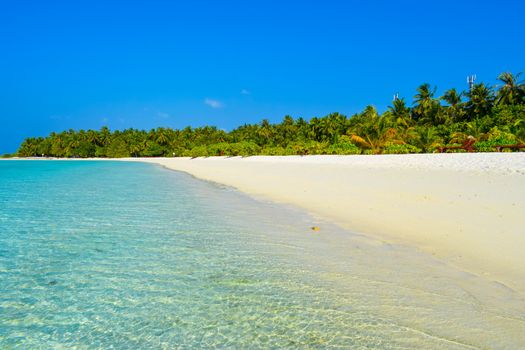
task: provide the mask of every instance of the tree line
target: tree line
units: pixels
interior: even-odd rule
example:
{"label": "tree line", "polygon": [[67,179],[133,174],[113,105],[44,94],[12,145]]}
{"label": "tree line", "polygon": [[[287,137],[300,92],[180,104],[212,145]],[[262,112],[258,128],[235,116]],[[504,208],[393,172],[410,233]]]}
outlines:
{"label": "tree line", "polygon": [[55,132],[46,137],[31,137],[23,141],[15,155],[23,157],[36,156],[85,158],[96,157],[211,156],[290,155],[323,154],[396,154],[434,152],[443,146],[459,146],[468,139],[476,139],[475,150],[480,151],[494,151],[496,146],[525,143],[525,86],[519,75],[506,72],[499,75],[499,85],[493,86],[483,83],[474,84],[468,91],[461,92],[454,89],[447,90],[442,96],[436,96],[436,88],[428,84],[419,86],[410,106],[403,98],[396,98],[384,113],[379,114],[375,107],[369,105],[362,112],[349,117],[336,112],[320,118],[316,117],[309,120],[287,116],[279,123],[272,124],[266,118],[257,124],[245,124],[228,132],[213,126],[177,129],[159,127],[148,131],[132,129],[110,131],[106,126],[98,130],[87,130]]}

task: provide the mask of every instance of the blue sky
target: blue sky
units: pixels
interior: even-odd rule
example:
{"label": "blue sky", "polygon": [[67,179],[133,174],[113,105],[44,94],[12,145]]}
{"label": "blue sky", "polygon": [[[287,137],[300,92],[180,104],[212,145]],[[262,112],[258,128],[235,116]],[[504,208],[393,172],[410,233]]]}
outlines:
{"label": "blue sky", "polygon": [[493,82],[502,71],[525,72],[525,2],[516,0],[484,1],[228,1],[13,1],[0,3],[0,153],[14,152],[25,136],[43,136],[52,131],[95,128],[108,125],[111,129],[196,126],[210,124],[226,129],[267,118],[277,122],[285,115],[308,118],[336,111],[350,115],[371,104],[384,111],[397,91],[411,102],[416,87],[425,82],[437,85],[440,92],[449,87],[464,89],[466,76],[475,73],[480,81]]}

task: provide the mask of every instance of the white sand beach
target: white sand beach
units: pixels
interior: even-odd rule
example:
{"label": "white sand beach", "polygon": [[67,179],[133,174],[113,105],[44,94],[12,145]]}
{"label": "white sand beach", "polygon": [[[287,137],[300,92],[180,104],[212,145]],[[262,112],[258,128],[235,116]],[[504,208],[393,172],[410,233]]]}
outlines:
{"label": "white sand beach", "polygon": [[303,208],[315,216],[331,221],[355,232],[369,235],[381,240],[415,247],[461,269],[501,283],[521,293],[525,292],[525,153],[479,153],[475,154],[436,154],[357,156],[336,156],[236,157],[125,159],[159,164],[170,169],[186,172],[198,178],[230,186],[256,197]]}

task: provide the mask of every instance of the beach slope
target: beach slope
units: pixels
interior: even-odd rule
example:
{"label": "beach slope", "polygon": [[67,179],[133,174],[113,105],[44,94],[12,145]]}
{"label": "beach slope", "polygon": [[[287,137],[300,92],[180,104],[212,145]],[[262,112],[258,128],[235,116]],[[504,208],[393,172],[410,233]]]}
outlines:
{"label": "beach slope", "polygon": [[339,156],[233,157],[132,159],[136,161],[155,163],[171,169],[186,172],[198,178],[231,186],[256,197],[297,206],[320,218],[329,220],[353,231],[373,236],[384,241],[413,246],[464,270],[501,283],[525,294],[525,153],[479,153],[475,154],[436,154],[357,156]]}

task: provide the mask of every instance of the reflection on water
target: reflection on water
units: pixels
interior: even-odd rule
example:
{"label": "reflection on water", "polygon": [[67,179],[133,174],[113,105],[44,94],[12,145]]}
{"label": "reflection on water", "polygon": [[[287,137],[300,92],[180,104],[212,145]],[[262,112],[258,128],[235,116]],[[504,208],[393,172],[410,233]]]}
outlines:
{"label": "reflection on water", "polygon": [[[517,348],[525,343],[525,301],[505,287],[453,269],[409,248],[385,244],[345,231],[290,208],[256,201],[230,189],[193,179],[189,176],[149,165],[106,162],[20,162],[0,162],[0,348],[46,349],[74,348],[126,349],[177,348],[362,348],[385,349],[414,348],[422,349]],[[317,233],[309,228],[314,225],[322,228]]]}

